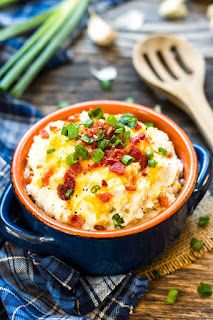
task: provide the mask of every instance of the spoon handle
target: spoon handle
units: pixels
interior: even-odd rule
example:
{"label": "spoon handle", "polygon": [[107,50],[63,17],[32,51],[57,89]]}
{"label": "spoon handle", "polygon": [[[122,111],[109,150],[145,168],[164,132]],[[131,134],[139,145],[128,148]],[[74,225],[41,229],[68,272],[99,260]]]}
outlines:
{"label": "spoon handle", "polygon": [[207,100],[203,91],[204,90],[196,90],[194,87],[194,90],[187,91],[188,95],[187,93],[182,100],[184,105],[185,109],[195,122],[203,135],[203,136],[211,151],[213,154],[213,111]]}

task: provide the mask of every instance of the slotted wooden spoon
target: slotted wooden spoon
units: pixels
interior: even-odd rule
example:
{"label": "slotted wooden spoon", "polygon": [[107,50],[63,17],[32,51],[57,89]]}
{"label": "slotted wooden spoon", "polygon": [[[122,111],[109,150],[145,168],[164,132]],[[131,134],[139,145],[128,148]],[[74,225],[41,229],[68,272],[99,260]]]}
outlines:
{"label": "slotted wooden spoon", "polygon": [[133,64],[142,79],[153,89],[159,92],[165,96],[189,115],[194,121],[202,133],[211,151],[213,152],[213,111],[208,103],[204,93],[205,67],[205,62],[198,50],[185,40],[176,36],[164,34],[160,34],[156,35],[150,36],[145,40],[136,44],[133,50]]}

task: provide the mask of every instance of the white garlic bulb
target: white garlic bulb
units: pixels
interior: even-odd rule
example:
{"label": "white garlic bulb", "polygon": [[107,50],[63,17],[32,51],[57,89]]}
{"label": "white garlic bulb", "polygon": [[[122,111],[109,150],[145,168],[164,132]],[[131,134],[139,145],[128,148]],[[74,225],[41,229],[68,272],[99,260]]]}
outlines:
{"label": "white garlic bulb", "polygon": [[188,12],[185,2],[185,0],[164,0],[161,4],[159,8],[159,13],[163,18],[170,19],[177,19],[184,18],[187,16]]}
{"label": "white garlic bulb", "polygon": [[100,46],[108,46],[112,44],[116,37],[116,31],[107,23],[99,16],[97,14],[93,13],[90,17],[88,23],[88,35],[91,40],[96,44]]}

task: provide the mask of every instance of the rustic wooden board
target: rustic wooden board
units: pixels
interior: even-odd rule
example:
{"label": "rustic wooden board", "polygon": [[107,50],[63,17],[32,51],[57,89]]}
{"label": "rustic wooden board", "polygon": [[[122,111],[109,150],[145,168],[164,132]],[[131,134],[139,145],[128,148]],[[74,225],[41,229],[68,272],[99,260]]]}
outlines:
{"label": "rustic wooden board", "polygon": [[[207,64],[206,94],[211,105],[213,105],[213,33],[209,32],[208,21],[204,14],[206,10],[206,4],[213,1],[190,1],[190,15],[185,21],[171,22],[165,21],[158,17],[157,10],[158,0],[137,0],[128,3],[108,12],[105,16],[119,31],[117,46],[109,50],[98,49],[84,36],[78,41],[72,49],[75,59],[75,64],[67,65],[40,75],[25,95],[25,99],[36,105],[46,114],[54,111],[59,101],[64,100],[73,103],[86,100],[99,99],[124,99],[129,96],[135,97],[136,102],[152,107],[159,103],[162,107],[162,111],[182,126],[194,142],[205,144],[197,129],[188,116],[164,99],[154,94],[142,83],[131,64],[131,50],[135,42],[153,32],[171,32],[184,36],[195,44],[205,56]],[[200,281],[207,282],[213,284],[213,252],[206,254],[204,258],[184,269],[157,281],[153,281],[150,286],[149,292],[130,317],[130,319],[142,320],[161,319],[208,320],[213,319],[213,299],[203,299],[198,296],[196,289]],[[102,66],[110,64],[116,65],[118,72],[118,79],[114,82],[112,91],[104,92],[100,89],[97,81],[90,76],[89,71],[90,66]],[[140,30],[136,32],[128,29],[128,22],[124,29],[119,27],[118,18],[128,11],[135,9],[144,13],[144,24]],[[168,288],[177,288],[181,292],[176,305],[170,306],[164,302]]]}

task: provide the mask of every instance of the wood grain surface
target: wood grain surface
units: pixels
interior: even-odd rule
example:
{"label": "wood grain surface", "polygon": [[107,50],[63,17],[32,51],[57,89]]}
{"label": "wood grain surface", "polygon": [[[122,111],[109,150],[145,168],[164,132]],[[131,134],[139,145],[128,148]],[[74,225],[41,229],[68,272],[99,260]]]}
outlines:
{"label": "wood grain surface", "polygon": [[[136,102],[152,107],[160,103],[163,112],[173,119],[184,129],[194,142],[205,145],[204,141],[198,130],[189,117],[163,98],[154,94],[139,78],[132,66],[131,59],[132,48],[136,41],[154,32],[170,32],[184,36],[198,47],[206,59],[207,72],[205,89],[209,104],[213,106],[213,32],[211,33],[208,26],[209,22],[205,16],[206,4],[213,1],[188,1],[190,9],[190,15],[185,21],[168,22],[158,17],[157,8],[159,1],[155,0],[134,0],[107,12],[104,16],[118,29],[118,36],[117,45],[109,50],[100,49],[92,45],[85,33],[71,49],[75,63],[66,65],[51,71],[41,74],[25,95],[24,99],[36,105],[46,114],[52,112],[60,101],[65,100],[71,104],[76,102],[95,99],[124,99],[130,96],[135,98]],[[210,283],[213,287],[213,251],[195,263],[183,269],[150,284],[149,292],[134,311],[130,318],[136,320],[155,320],[159,319],[174,320],[208,320],[213,319],[213,298],[203,299],[198,296],[196,289],[200,281]],[[97,81],[90,75],[89,70],[91,66],[103,66],[108,64],[116,65],[118,72],[118,77],[114,83],[111,91],[105,92],[101,90]],[[125,26],[119,26],[121,16],[132,10],[138,10],[144,14],[144,23],[141,29],[136,31],[129,30],[127,21]],[[181,291],[176,305],[167,305],[165,301],[168,288],[175,288]]]}

